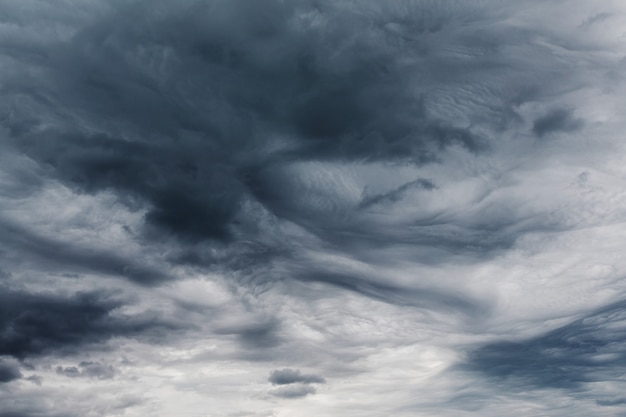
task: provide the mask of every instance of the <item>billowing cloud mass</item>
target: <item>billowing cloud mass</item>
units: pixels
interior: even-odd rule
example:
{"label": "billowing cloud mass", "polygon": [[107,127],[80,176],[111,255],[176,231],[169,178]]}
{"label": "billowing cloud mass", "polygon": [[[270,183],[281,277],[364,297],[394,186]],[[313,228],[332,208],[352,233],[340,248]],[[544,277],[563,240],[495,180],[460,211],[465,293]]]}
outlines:
{"label": "billowing cloud mass", "polygon": [[0,417],[227,416],[612,416],[626,413],[626,321],[626,141],[626,77],[626,5],[619,1],[293,0],[6,0],[0,6]]}

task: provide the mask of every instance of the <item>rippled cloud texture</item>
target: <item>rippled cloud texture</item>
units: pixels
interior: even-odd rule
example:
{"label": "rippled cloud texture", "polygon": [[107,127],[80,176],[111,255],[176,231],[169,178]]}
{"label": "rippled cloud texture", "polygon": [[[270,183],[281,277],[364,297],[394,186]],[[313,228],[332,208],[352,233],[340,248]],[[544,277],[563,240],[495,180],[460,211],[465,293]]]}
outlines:
{"label": "rippled cloud texture", "polygon": [[0,417],[205,416],[626,416],[626,178],[626,7],[622,1],[234,0],[7,0],[0,6]]}

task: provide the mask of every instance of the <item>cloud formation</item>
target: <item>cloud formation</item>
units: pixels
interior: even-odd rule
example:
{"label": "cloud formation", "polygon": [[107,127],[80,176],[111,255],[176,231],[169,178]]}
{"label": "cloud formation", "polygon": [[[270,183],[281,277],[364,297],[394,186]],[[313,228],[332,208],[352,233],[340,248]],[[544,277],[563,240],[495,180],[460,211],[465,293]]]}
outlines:
{"label": "cloud formation", "polygon": [[514,1],[346,0],[131,0],[8,0],[0,5],[0,403],[0,417],[143,416],[213,415],[218,416],[384,416],[617,415],[625,410],[623,309],[626,298],[625,263],[626,149],[623,144],[626,53],[622,38],[626,9],[620,1]]}

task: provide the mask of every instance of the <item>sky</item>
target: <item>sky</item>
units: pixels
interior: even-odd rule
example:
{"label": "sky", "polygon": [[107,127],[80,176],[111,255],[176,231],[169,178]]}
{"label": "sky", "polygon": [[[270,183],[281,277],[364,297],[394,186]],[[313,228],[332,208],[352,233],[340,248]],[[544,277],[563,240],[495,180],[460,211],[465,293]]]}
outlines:
{"label": "sky", "polygon": [[626,3],[619,0],[253,0],[5,0],[0,2],[0,417],[313,417],[626,416],[626,116]]}

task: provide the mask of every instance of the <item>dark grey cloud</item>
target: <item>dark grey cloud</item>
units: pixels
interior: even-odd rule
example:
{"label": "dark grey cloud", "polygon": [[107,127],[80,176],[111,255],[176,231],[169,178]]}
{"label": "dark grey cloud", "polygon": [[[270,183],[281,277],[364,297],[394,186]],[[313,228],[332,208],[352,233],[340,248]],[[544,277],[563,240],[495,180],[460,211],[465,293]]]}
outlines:
{"label": "dark grey cloud", "polygon": [[70,296],[62,296],[49,293],[32,293],[13,290],[3,287],[0,293],[0,354],[22,359],[35,355],[51,353],[66,354],[74,353],[86,345],[102,344],[113,337],[159,337],[159,331],[164,329],[175,330],[175,326],[153,314],[139,315],[132,317],[115,314],[115,310],[124,305],[123,301],[105,292],[80,293]]}
{"label": "dark grey cloud", "polygon": [[574,117],[571,110],[563,108],[558,108],[551,110],[546,114],[536,119],[533,124],[533,131],[537,136],[542,137],[551,133],[558,132],[566,132],[564,133],[573,132],[579,130],[583,127],[584,123],[582,119]]}
{"label": "dark grey cloud", "polygon": [[[449,145],[460,144],[475,152],[486,148],[486,142],[468,129],[430,116],[424,100],[410,88],[412,66],[405,63],[406,54],[420,55],[393,41],[398,36],[381,28],[364,39],[353,34],[370,29],[370,19],[327,3],[266,1],[253,6],[243,2],[184,2],[174,5],[159,1],[159,7],[145,8],[141,2],[121,8],[92,26],[85,27],[70,39],[45,47],[42,82],[14,73],[9,94],[21,94],[39,111],[26,113],[17,109],[3,122],[17,148],[49,170],[50,174],[74,189],[93,194],[106,189],[117,193],[123,201],[147,207],[146,224],[184,240],[230,240],[241,203],[252,196],[280,217],[284,211],[278,202],[258,190],[279,187],[275,180],[264,176],[263,168],[284,161],[311,160],[361,160],[366,159],[432,161]],[[129,53],[140,50],[151,51],[147,61],[124,59]],[[317,14],[328,23],[322,28],[311,24],[303,16]],[[335,46],[344,50],[340,55],[327,53]]]}
{"label": "dark grey cloud", "polygon": [[6,383],[10,382],[14,380],[21,379],[23,376],[17,364],[5,361],[0,358],[0,383]]}
{"label": "dark grey cloud", "polygon": [[481,347],[470,354],[467,366],[499,381],[509,382],[512,387],[523,390],[530,387],[549,388],[561,388],[571,390],[578,390],[586,383],[619,379],[626,369],[626,331],[624,325],[626,318],[626,302],[619,302],[598,310],[576,321],[542,335],[520,342],[503,341],[491,343]]}
{"label": "dark grey cloud", "polygon": [[268,380],[270,382],[274,385],[284,385],[296,383],[308,384],[315,383],[325,383],[325,379],[317,375],[309,374],[302,374],[299,370],[295,370],[290,368],[286,368],[279,370],[275,370],[270,373]]}

